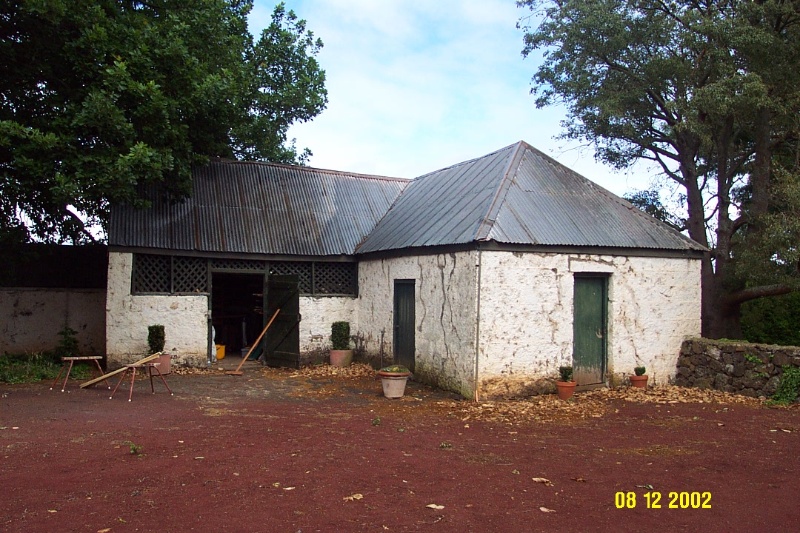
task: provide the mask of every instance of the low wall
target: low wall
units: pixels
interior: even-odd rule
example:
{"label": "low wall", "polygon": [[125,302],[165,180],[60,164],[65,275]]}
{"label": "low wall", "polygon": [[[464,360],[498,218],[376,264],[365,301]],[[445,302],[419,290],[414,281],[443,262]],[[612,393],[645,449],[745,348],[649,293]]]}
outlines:
{"label": "low wall", "polygon": [[718,341],[703,339],[688,339],[682,345],[677,367],[675,384],[680,386],[708,388],[755,397],[761,396],[770,397],[776,392],[784,366],[793,366],[800,367],[800,347],[790,347],[730,341]]}
{"label": "low wall", "polygon": [[54,289],[4,288],[0,291],[0,353],[29,353],[46,351],[55,349],[61,340],[59,333],[66,325],[75,331],[80,353],[86,355],[103,355],[105,351],[105,291],[100,289]]}

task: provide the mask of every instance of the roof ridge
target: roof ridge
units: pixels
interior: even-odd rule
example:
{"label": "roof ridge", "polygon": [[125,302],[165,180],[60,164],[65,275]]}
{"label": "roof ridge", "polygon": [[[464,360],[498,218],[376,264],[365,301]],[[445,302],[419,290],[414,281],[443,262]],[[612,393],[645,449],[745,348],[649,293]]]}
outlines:
{"label": "roof ridge", "polygon": [[497,189],[486,214],[482,219],[481,223],[476,232],[475,240],[479,241],[486,240],[492,229],[496,221],[496,217],[505,199],[513,179],[509,179],[510,172],[518,166],[523,153],[529,145],[524,141],[519,141],[509,159]]}
{"label": "roof ridge", "polygon": [[465,165],[471,164],[479,160],[487,158],[520,143],[518,142],[503,147],[478,157],[467,160],[425,173],[413,179],[415,181],[436,174]]}
{"label": "roof ridge", "polygon": [[375,179],[390,181],[409,182],[413,180],[407,178],[386,176],[353,172],[333,170],[301,165],[297,165],[265,161],[243,160],[236,160],[224,158],[214,158],[208,163],[233,164],[268,166],[296,170],[316,172],[324,174],[337,175],[356,178]]}

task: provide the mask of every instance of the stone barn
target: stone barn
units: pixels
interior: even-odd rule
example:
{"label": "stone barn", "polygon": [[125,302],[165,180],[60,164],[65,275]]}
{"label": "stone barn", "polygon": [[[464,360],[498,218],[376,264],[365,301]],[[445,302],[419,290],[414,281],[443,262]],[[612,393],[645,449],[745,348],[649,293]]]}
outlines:
{"label": "stone barn", "polygon": [[281,309],[260,348],[269,364],[294,366],[328,348],[331,322],[346,319],[360,352],[368,359],[399,362],[412,368],[418,379],[475,399],[517,397],[550,390],[559,365],[573,364],[577,381],[584,388],[614,384],[633,372],[634,366],[645,366],[654,382],[672,379],[682,340],[700,334],[700,264],[706,249],[521,141],[487,155],[409,180],[274,164],[216,161],[196,171],[193,196],[181,204],[157,203],[150,209],[115,208],[109,229],[109,273],[107,304],[107,356],[113,366],[137,358],[146,350],[147,324],[165,324],[168,346],[185,365],[211,365],[216,342],[235,352],[254,341],[269,316]]}

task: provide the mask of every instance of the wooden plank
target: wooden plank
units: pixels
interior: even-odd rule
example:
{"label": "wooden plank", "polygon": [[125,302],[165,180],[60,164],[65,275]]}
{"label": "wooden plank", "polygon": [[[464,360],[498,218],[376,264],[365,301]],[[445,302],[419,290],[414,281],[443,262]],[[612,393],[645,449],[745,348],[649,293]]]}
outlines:
{"label": "wooden plank", "polygon": [[[123,372],[126,368],[126,366],[122,366],[122,367],[118,369],[103,375],[81,384],[79,388],[85,388],[93,385],[108,378]],[[138,365],[146,363],[154,360],[160,357],[162,353],[156,353],[130,364]]]}

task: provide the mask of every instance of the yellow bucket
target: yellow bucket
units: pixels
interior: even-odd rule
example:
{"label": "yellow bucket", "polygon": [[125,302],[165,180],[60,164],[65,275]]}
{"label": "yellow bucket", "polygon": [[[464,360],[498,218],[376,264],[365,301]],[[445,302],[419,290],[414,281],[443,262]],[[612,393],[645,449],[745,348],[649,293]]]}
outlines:
{"label": "yellow bucket", "polygon": [[216,358],[217,360],[221,360],[225,358],[225,345],[216,344]]}

